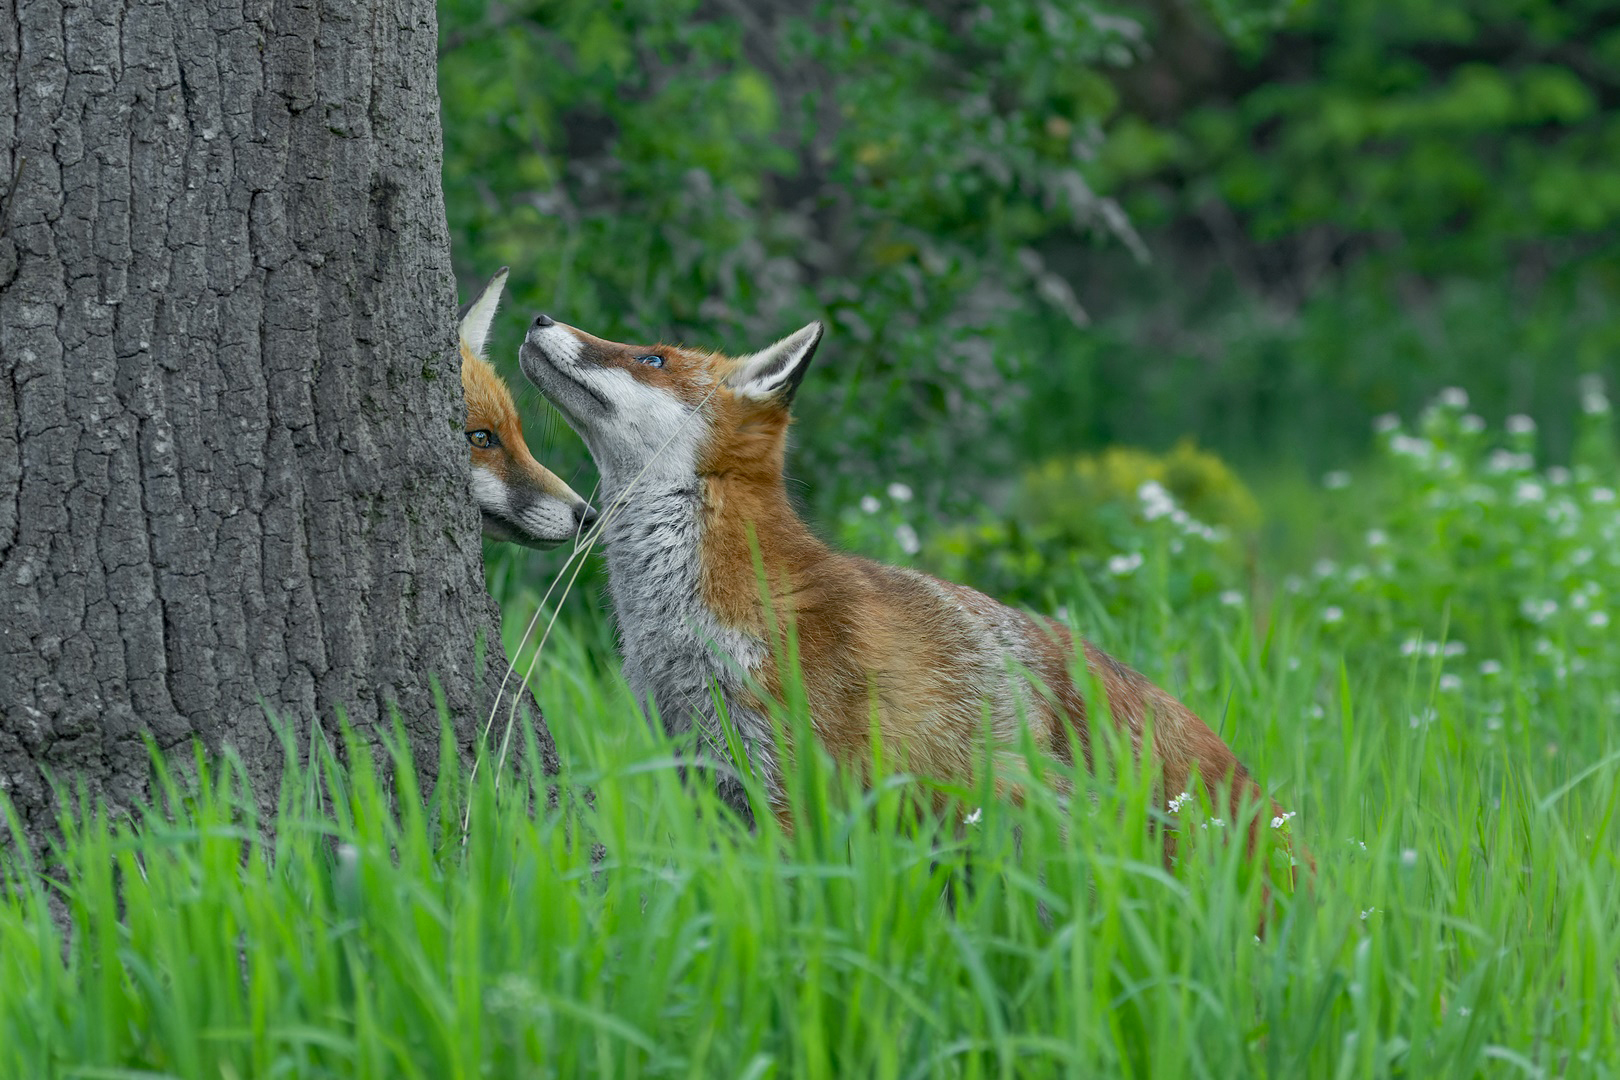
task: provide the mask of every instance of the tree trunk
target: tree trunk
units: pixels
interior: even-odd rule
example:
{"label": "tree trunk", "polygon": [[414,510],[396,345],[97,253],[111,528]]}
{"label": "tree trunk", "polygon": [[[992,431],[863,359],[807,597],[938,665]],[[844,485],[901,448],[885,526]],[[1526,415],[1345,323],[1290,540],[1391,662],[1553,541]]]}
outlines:
{"label": "tree trunk", "polygon": [[267,710],[307,740],[317,722],[330,734],[336,709],[374,740],[397,705],[421,763],[431,775],[440,733],[429,677],[438,678],[465,749],[501,672],[498,615],[485,590],[453,344],[455,300],[443,203],[433,0],[0,0],[0,74],[0,143],[0,782],[37,839],[53,811],[42,769],[125,806],[145,789],[147,731],[163,750],[230,743],[246,762],[261,797],[273,793],[283,754]]}

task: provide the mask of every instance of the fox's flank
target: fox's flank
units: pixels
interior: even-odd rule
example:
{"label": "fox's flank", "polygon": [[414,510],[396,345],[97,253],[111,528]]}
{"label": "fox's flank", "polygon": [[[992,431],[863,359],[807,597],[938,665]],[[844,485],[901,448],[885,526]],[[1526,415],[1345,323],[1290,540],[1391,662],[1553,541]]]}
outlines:
{"label": "fox's flank", "polygon": [[[790,505],[782,475],[791,400],[824,333],[816,322],[756,353],[736,358],[679,347],[615,344],[540,315],[519,350],[522,367],[583,437],[601,469],[603,497],[613,502],[633,477],[641,477],[622,511],[605,522],[610,589],[622,636],[627,679],[674,732],[695,726],[719,761],[727,760],[718,697],[769,792],[772,811],[791,829],[786,787],[764,696],[781,698],[780,636],[772,619],[792,620],[813,732],[834,759],[871,781],[873,722],[884,762],[936,779],[973,783],[988,726],[996,791],[1016,801],[1028,776],[1020,748],[1026,727],[1039,751],[1066,763],[1094,764],[1088,704],[1070,673],[1078,645],[1062,622],[1014,609],[968,587],[834,551],[813,534]],[[1222,740],[1191,711],[1138,673],[1083,640],[1078,647],[1090,677],[1104,692],[1109,714],[1132,751],[1152,755],[1164,809],[1197,778],[1218,796],[1215,809],[1237,819],[1248,805],[1250,851],[1265,820],[1284,817]],[[742,786],[722,775],[721,790],[738,810],[748,811]],[[769,588],[769,609],[758,585],[756,551]],[[1174,855],[1174,836],[1165,830],[1165,860]]]}

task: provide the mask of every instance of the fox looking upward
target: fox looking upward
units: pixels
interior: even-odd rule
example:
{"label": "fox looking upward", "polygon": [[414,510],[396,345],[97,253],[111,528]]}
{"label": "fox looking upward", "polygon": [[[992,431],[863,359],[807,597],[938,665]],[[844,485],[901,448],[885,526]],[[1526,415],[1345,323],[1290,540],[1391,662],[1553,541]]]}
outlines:
{"label": "fox looking upward", "polygon": [[[964,586],[830,550],[799,518],[788,501],[782,471],[791,400],[824,331],[816,322],[754,354],[734,358],[665,345],[628,345],[606,341],[541,315],[534,319],[519,353],[522,368],[582,435],[599,467],[604,497],[613,505],[633,481],[635,490],[604,526],[610,588],[623,640],[626,675],[637,696],[653,699],[667,728],[681,731],[696,723],[705,742],[723,754],[725,744],[710,687],[717,687],[753,765],[763,776],[777,816],[790,826],[777,744],[766,709],[750,684],[780,694],[767,613],[755,572],[754,543],[763,562],[772,604],[794,622],[812,729],[836,761],[861,770],[870,764],[874,714],[884,758],[933,777],[969,780],[983,750],[987,712],[998,785],[1020,771],[1020,731],[1027,723],[1039,749],[1063,761],[1093,764],[1087,704],[1069,673],[1075,643],[1064,624],[1018,611]],[[1198,717],[1147,679],[1084,642],[1086,666],[1107,693],[1110,715],[1139,753],[1151,717],[1150,747],[1166,799],[1186,789],[1193,769],[1212,790],[1224,789],[1235,817],[1242,800],[1262,801],[1257,784],[1226,745]],[[746,813],[741,785],[722,779],[722,796]]]}
{"label": "fox looking upward", "polygon": [[571,540],[595,521],[596,511],[558,477],[532,457],[523,435],[521,421],[506,382],[484,357],[484,348],[508,272],[503,266],[468,306],[459,320],[458,332],[462,382],[467,408],[465,429],[472,460],[473,493],[480,507],[484,534],[492,539],[508,541],[536,548],[548,548]]}

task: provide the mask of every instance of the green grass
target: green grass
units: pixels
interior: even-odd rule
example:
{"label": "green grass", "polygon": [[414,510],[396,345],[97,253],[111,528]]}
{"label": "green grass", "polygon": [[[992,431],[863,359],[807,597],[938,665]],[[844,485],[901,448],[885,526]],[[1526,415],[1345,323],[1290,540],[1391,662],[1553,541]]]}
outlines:
{"label": "green grass", "polygon": [[[814,761],[795,777],[799,829],[786,839],[768,822],[751,834],[675,776],[671,749],[634,714],[599,619],[576,613],[559,625],[542,659],[536,686],[574,787],[595,792],[552,813],[517,770],[446,771],[424,797],[401,751],[384,779],[361,753],[346,770],[321,748],[289,769],[271,842],[231,760],[160,769],[160,807],[118,824],[83,805],[64,820],[66,839],[48,866],[10,865],[0,906],[0,1077],[495,1077],[1611,1076],[1620,1060],[1620,731],[1613,689],[1620,647],[1590,616],[1620,590],[1611,548],[1580,557],[1614,526],[1599,478],[1547,479],[1549,503],[1565,488],[1580,515],[1486,514],[1481,527],[1502,543],[1462,543],[1470,510],[1431,497],[1451,487],[1440,472],[1395,472],[1396,514],[1345,530],[1343,566],[1275,591],[1265,610],[1215,599],[1170,611],[1153,560],[1140,570],[1140,599],[1119,617],[1079,586],[1068,609],[1091,637],[1175,691],[1217,726],[1294,818],[1286,827],[1316,855],[1314,884],[1280,897],[1259,941],[1260,881],[1240,866],[1238,845],[1200,842],[1169,876],[1148,833],[1148,784],[1132,771],[1066,807],[1044,797],[1019,810],[961,793],[982,815],[939,836],[906,825],[900,784],[862,794]],[[1552,590],[1566,562],[1579,568],[1585,605],[1527,609],[1524,590]],[[1385,530],[1372,550],[1400,555],[1350,573],[1362,531]],[[64,897],[73,929],[65,944],[48,910],[48,892]],[[1456,543],[1451,588],[1438,594],[1436,553]],[[1458,483],[1495,484],[1482,452]],[[529,612],[514,587],[507,606],[514,637]],[[1183,826],[1197,838],[1222,830],[1194,813]]]}

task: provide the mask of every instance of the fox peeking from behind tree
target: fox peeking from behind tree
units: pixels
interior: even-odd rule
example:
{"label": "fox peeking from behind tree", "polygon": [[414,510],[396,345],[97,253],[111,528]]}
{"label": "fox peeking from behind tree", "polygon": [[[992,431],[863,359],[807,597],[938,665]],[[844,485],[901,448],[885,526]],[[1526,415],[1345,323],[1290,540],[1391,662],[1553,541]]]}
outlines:
{"label": "fox peeking from behind tree", "polygon": [[[1067,763],[1095,764],[1087,703],[1071,674],[1075,643],[1063,623],[1013,609],[967,587],[830,550],[791,507],[782,476],[790,403],[824,331],[816,322],[754,354],[736,357],[663,345],[628,345],[606,341],[542,315],[534,319],[519,353],[522,367],[584,439],[600,470],[609,586],[622,637],[626,676],[637,697],[651,701],[671,732],[696,727],[723,764],[727,742],[715,690],[784,827],[791,828],[779,749],[792,756],[791,741],[774,733],[764,695],[782,697],[772,620],[792,621],[811,730],[834,759],[869,781],[875,732],[883,760],[923,776],[971,783],[988,735],[996,791],[1015,798],[1027,773],[1020,734],[1027,724],[1039,750]],[[1088,642],[1082,642],[1085,665],[1105,694],[1111,720],[1139,755],[1146,737],[1165,803],[1188,789],[1193,772],[1237,814],[1241,805],[1266,802],[1254,780],[1220,738],[1180,702]],[[723,798],[747,813],[745,791],[736,780],[720,777]],[[756,552],[768,586],[762,595]],[[1167,831],[1166,858],[1175,851]]]}
{"label": "fox peeking from behind tree", "polygon": [[505,380],[484,357],[484,348],[508,273],[503,266],[463,312],[458,327],[462,380],[467,409],[465,429],[472,459],[473,493],[480,507],[485,536],[537,548],[549,548],[575,538],[594,523],[597,512],[558,477],[533,458],[524,439],[519,415]]}

